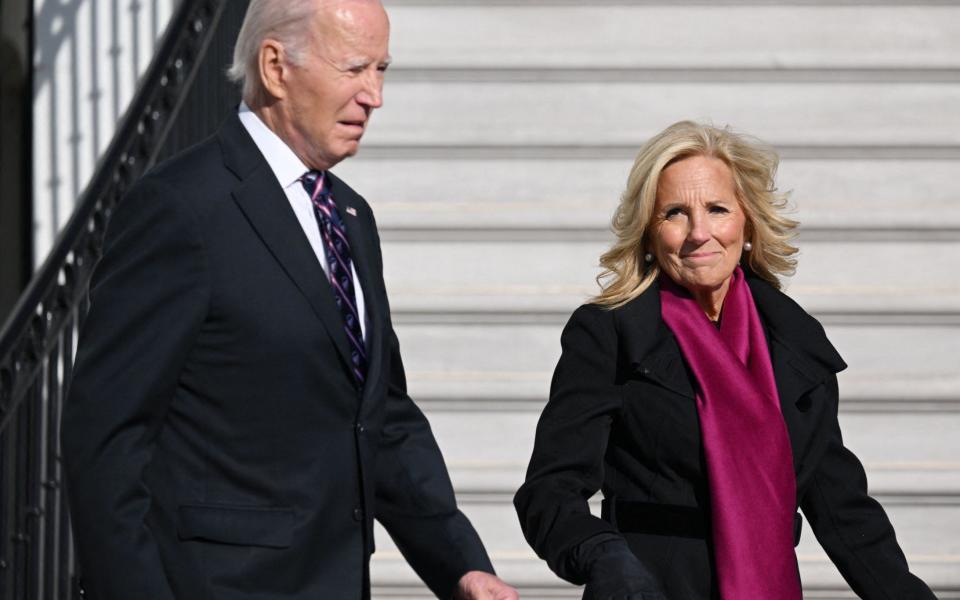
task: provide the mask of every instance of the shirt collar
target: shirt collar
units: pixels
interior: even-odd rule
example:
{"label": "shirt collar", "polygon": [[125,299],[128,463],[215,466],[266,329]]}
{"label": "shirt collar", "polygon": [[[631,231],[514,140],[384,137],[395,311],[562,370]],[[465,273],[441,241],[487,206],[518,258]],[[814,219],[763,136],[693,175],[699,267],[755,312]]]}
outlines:
{"label": "shirt collar", "polygon": [[299,182],[300,178],[309,170],[286,143],[269,128],[243,101],[239,108],[238,115],[241,122],[266,160],[281,186],[285,189]]}

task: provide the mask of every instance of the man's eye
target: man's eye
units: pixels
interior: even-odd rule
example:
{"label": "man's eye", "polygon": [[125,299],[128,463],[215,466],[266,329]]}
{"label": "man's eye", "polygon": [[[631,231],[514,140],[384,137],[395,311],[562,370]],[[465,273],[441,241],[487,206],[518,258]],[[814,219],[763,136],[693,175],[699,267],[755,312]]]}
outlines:
{"label": "man's eye", "polygon": [[378,71],[382,73],[387,71],[389,65],[383,64],[385,65],[379,65],[377,69],[378,69]]}

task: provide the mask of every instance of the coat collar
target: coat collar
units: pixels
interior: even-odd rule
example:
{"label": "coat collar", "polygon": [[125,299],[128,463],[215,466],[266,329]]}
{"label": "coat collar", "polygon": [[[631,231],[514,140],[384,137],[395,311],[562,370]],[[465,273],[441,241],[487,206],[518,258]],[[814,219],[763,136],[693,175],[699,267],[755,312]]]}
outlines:
{"label": "coat collar", "polygon": [[[846,365],[824,334],[822,326],[787,296],[759,277],[745,270],[748,284],[761,317],[768,332],[772,364],[782,405],[795,404],[803,395],[830,375],[844,369]],[[667,388],[686,397],[694,398],[693,378],[688,371],[675,338],[662,319],[658,282],[654,283],[635,299],[615,311],[622,353],[629,368]]]}
{"label": "coat collar", "polygon": [[[819,410],[811,411],[809,391],[846,366],[826,337],[820,324],[785,295],[771,285],[745,270],[754,301],[766,329],[781,410],[791,443],[795,470],[800,471],[810,433],[816,426],[811,424],[823,413]],[[624,379],[640,376],[689,400],[689,410],[694,411],[695,379],[687,367],[675,338],[661,318],[659,286],[655,283],[633,301],[615,310],[615,320],[623,361],[621,367],[629,370]]]}
{"label": "coat collar", "polygon": [[[331,288],[301,227],[272,171],[237,115],[233,114],[228,118],[217,134],[226,168],[236,176],[237,182],[232,191],[234,200],[269,250],[306,299],[332,339],[345,369],[350,370],[350,352],[340,313],[335,304]],[[379,367],[379,353],[371,345],[371,339],[379,343],[379,316],[371,253],[370,232],[363,231],[364,223],[352,215],[356,210],[355,193],[339,179],[331,175],[331,192],[341,213],[347,221],[347,233],[359,278],[363,288],[366,311],[370,316],[367,339],[371,363],[368,367],[368,379]]]}
{"label": "coat collar", "polygon": [[627,368],[681,395],[693,398],[695,393],[692,384],[692,378],[688,373],[675,337],[661,318],[661,306],[658,282],[655,282],[639,296],[619,309],[615,311],[615,321],[622,355],[626,357]]}
{"label": "coat collar", "polygon": [[747,280],[762,320],[769,331],[771,358],[781,402],[784,406],[797,403],[805,393],[823,381],[829,376],[845,369],[847,365],[827,338],[821,324],[791,299],[764,280],[750,273]]}

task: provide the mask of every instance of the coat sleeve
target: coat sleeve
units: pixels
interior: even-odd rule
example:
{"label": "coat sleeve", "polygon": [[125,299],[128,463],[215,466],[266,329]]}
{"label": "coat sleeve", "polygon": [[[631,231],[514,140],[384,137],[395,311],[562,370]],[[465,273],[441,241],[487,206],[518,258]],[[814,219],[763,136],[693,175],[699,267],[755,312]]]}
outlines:
{"label": "coat sleeve", "polygon": [[[595,549],[583,551],[587,546],[624,547],[623,539],[613,526],[590,513],[588,501],[601,487],[604,475],[603,463],[612,422],[621,405],[621,392],[615,381],[617,364],[617,337],[611,313],[594,305],[585,305],[576,310],[561,335],[562,353],[553,377],[549,400],[538,422],[534,447],[525,482],[516,495],[514,501],[525,537],[536,552],[556,574],[570,582],[580,584],[590,581],[590,562],[597,558]],[[628,568],[643,571],[634,558]]]}
{"label": "coat sleeve", "polygon": [[181,368],[205,314],[208,292],[204,285],[204,258],[195,216],[176,194],[156,179],[143,179],[117,207],[108,227],[103,256],[95,270],[90,289],[90,308],[82,327],[74,373],[63,412],[61,437],[71,513],[84,585],[89,596],[98,600],[173,599],[155,540],[145,520],[151,504],[151,491],[145,486],[143,475],[151,460],[156,439],[177,384]]}
{"label": "coat sleeve", "polygon": [[[386,332],[390,367],[383,425],[380,434],[375,476],[375,517],[385,528],[407,561],[438,598],[451,599],[461,577],[469,571],[494,572],[493,566],[477,533],[467,517],[458,509],[453,489],[444,460],[427,419],[408,394],[398,338],[389,323]],[[378,261],[378,267],[382,272],[382,261]],[[379,239],[376,245],[379,255]]]}
{"label": "coat sleeve", "polygon": [[801,500],[801,507],[817,539],[855,593],[866,600],[935,600],[935,596],[924,582],[910,572],[906,559],[897,541],[892,525],[879,503],[868,495],[866,475],[861,464],[854,454],[844,446],[837,416],[838,387],[836,377],[832,376],[828,383],[829,393],[834,402],[828,425],[828,448],[812,479],[809,489]]}

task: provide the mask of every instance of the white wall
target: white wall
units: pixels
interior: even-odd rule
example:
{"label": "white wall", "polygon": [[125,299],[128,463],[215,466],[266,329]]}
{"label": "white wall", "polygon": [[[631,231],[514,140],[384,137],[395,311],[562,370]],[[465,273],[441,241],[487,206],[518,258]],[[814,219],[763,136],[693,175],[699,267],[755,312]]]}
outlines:
{"label": "white wall", "polygon": [[116,126],[132,97],[139,77],[148,65],[158,41],[178,0],[37,0],[35,7],[35,32],[36,38],[34,108],[34,253],[37,266],[45,259],[57,234],[69,218],[76,200],[86,185]]}

